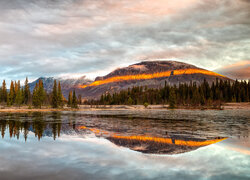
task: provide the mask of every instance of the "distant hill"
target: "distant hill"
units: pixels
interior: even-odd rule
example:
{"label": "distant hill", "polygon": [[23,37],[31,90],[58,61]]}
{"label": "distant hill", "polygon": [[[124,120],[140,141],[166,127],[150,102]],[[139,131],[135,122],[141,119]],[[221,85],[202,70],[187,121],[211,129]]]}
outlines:
{"label": "distant hill", "polygon": [[[105,76],[100,77],[96,77],[95,81],[91,81],[84,76],[80,78],[74,79],[55,79],[61,82],[62,90],[65,97],[67,98],[69,91],[75,89],[77,94],[81,94],[83,98],[88,99],[95,99],[100,97],[104,93],[108,92],[112,93],[122,91],[120,90],[125,90],[134,86],[146,86],[150,88],[156,88],[164,86],[165,82],[171,85],[177,85],[180,83],[185,83],[196,82],[198,85],[206,79],[210,84],[217,79],[233,81],[232,80],[224,76],[195,66],[190,64],[174,61],[143,61],[143,62],[131,65],[127,67],[117,69],[111,72]],[[51,77],[48,78],[42,77],[29,84],[32,92],[35,86],[35,85],[40,79],[43,80],[44,86],[47,92],[51,92],[53,87],[54,81],[55,78]]]}
{"label": "distant hill", "polygon": [[131,65],[127,67],[117,69],[113,71],[105,76],[101,77],[97,77],[94,82],[86,84],[77,89],[77,93],[80,93],[85,99],[98,98],[102,94],[106,92],[110,92],[112,93],[116,92],[136,86],[147,86],[150,88],[155,88],[160,87],[165,85],[165,81],[171,85],[177,85],[180,83],[190,83],[190,81],[195,82],[199,85],[205,79],[211,84],[217,78],[223,80],[232,80],[224,76],[195,66],[190,64],[174,61],[143,61],[143,62]]}

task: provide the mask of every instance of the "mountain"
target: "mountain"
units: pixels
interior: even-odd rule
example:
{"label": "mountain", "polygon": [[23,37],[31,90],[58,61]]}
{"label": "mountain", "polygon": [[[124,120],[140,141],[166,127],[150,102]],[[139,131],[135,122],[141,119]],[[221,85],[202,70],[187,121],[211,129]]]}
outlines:
{"label": "mountain", "polygon": [[107,76],[97,77],[94,82],[84,84],[75,90],[76,92],[86,99],[95,98],[99,98],[102,93],[108,92],[112,93],[117,92],[130,88],[134,86],[147,86],[150,88],[156,88],[164,86],[165,81],[171,85],[177,85],[180,83],[190,83],[190,81],[195,82],[199,85],[205,79],[211,84],[217,78],[223,80],[232,80],[217,73],[200,68],[190,64],[174,61],[143,61],[143,62],[131,65],[127,67],[117,69],[106,75]]}
{"label": "mountain", "polygon": [[45,77],[41,77],[34,81],[30,83],[29,84],[30,89],[32,92],[35,87],[36,83],[40,82],[38,81],[40,80],[44,81],[43,82],[44,87],[47,92],[51,92],[53,90],[54,80],[60,81],[62,90],[64,97],[66,97],[68,96],[68,92],[73,89],[78,87],[83,84],[88,84],[93,82],[85,77],[87,76],[83,76],[79,78],[73,78],[65,79],[61,78]]}
{"label": "mountain", "polygon": [[[180,83],[185,83],[196,82],[198,85],[206,79],[210,84],[217,79],[233,81],[225,76],[200,68],[193,65],[181,62],[173,61],[143,61],[143,62],[131,65],[127,67],[117,69],[111,72],[105,76],[100,77],[96,77],[95,81],[92,81],[83,76],[80,78],[74,78],[65,79],[59,78],[55,80],[62,82],[61,83],[62,91],[66,99],[70,90],[76,90],[76,94],[81,94],[84,99],[96,99],[100,97],[104,93],[108,92],[112,93],[121,91],[122,90],[126,90],[134,86],[146,86],[150,88],[156,88],[163,87],[166,82],[171,85],[177,85]],[[32,92],[39,79],[43,81],[45,89],[46,89],[48,93],[52,91],[55,78],[51,77],[47,78],[46,77],[42,77],[29,84]]]}

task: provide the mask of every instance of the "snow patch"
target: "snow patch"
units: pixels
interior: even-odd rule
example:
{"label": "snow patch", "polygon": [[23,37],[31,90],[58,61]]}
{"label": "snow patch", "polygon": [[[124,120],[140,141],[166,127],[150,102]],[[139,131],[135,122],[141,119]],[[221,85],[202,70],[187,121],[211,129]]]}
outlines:
{"label": "snow patch", "polygon": [[129,67],[129,68],[136,69],[142,71],[144,71],[149,70],[144,66],[146,65],[132,65],[130,66]]}

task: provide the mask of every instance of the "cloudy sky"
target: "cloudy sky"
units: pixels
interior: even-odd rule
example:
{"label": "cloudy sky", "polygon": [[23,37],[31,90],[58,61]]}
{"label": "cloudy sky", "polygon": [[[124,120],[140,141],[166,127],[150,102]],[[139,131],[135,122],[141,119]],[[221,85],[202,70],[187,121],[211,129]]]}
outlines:
{"label": "cloudy sky", "polygon": [[234,64],[241,70],[242,65],[245,72],[244,78],[249,78],[250,56],[250,0],[144,0],[0,0],[0,80],[22,79],[28,76],[31,80],[41,76],[76,76],[87,75],[87,77],[93,78],[98,75],[104,75],[115,68],[124,66],[144,60],[166,59],[187,62],[209,70],[228,71],[227,67],[234,71]]}

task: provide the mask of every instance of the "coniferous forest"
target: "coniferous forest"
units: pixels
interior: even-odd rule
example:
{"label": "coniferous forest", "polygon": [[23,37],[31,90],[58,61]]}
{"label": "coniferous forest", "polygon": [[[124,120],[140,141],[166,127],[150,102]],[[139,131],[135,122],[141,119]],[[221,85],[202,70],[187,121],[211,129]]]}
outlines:
{"label": "coniferous forest", "polygon": [[[166,81],[164,87],[160,88],[151,88],[138,86],[112,94],[108,92],[104,94],[97,100],[88,100],[84,102],[84,104],[93,105],[143,105],[146,107],[150,104],[169,104],[170,109],[179,106],[201,106],[220,107],[222,103],[233,102],[250,102],[250,82],[237,80],[233,82],[218,80],[218,79],[210,85],[205,79],[202,83],[198,85],[194,82],[190,82],[189,84],[182,84],[171,86],[169,86]],[[12,81],[8,90],[7,89],[5,79],[2,83],[2,87],[0,89],[0,101],[2,105],[13,106],[18,106],[27,105],[30,107],[40,108],[43,106],[50,106],[53,108],[61,108],[65,105],[72,108],[77,108],[82,101],[81,95],[76,95],[75,91],[70,91],[67,100],[63,95],[60,83],[55,80],[52,92],[47,93],[44,88],[42,80],[38,81],[32,93],[30,90],[27,77],[24,86],[20,86],[20,81]]]}
{"label": "coniferous forest", "polygon": [[[0,88],[0,102],[2,105],[11,106],[19,106],[26,105],[30,107],[39,108],[43,106],[50,106],[53,108],[61,108],[68,102],[68,107],[75,108],[77,108],[79,103],[81,103],[81,98],[80,100],[76,98],[75,90],[74,92],[73,90],[73,95],[69,97],[69,101],[66,100],[62,93],[60,82],[57,83],[56,80],[54,82],[53,91],[49,93],[44,89],[43,82],[42,80],[39,80],[34,89],[31,93],[30,88],[28,82],[28,78],[27,77],[23,86],[20,85],[20,81],[11,81],[11,83],[9,89],[7,89],[5,80],[3,80],[2,85]],[[71,90],[68,94],[72,94]]]}
{"label": "coniferous forest", "polygon": [[99,100],[94,100],[86,101],[85,104],[100,105],[143,105],[146,107],[150,104],[169,104],[171,109],[177,106],[207,106],[216,108],[220,107],[221,103],[232,102],[250,102],[250,82],[237,80],[233,82],[218,80],[218,79],[210,85],[205,79],[199,86],[195,82],[191,82],[188,84],[180,84],[177,86],[169,86],[165,81],[165,86],[161,88],[155,89],[156,88],[138,87],[138,86],[127,90],[123,90],[118,93],[111,94],[107,93],[103,94]]}

